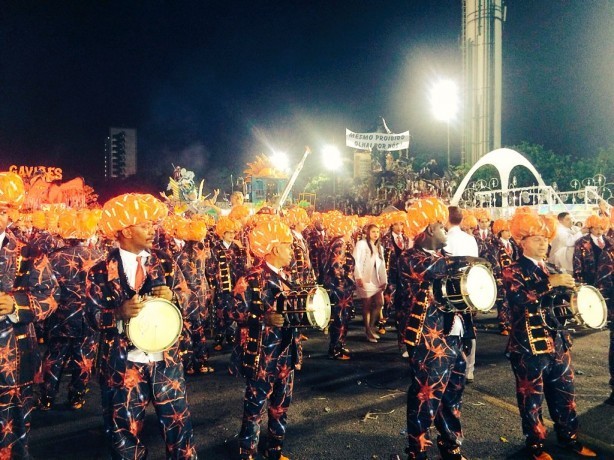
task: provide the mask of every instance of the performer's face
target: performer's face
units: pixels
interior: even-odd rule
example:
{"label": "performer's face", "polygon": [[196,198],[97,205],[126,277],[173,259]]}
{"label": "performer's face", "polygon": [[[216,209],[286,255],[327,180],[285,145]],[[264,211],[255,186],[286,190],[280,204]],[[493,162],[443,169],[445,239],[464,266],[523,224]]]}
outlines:
{"label": "performer's face", "polygon": [[8,225],[10,218],[9,219],[10,209],[6,206],[0,206],[0,234],[4,233]]}
{"label": "performer's face", "polygon": [[510,231],[506,230],[502,230],[504,231],[501,231],[501,238],[506,239],[510,239],[511,235]]}
{"label": "performer's face", "polygon": [[231,243],[235,238],[236,232],[234,231],[226,231],[225,233],[224,231],[223,240],[227,243]]}
{"label": "performer's face", "polygon": [[292,243],[279,243],[275,248],[275,255],[277,259],[277,266],[281,268],[288,266],[291,262],[293,254]]}
{"label": "performer's face", "polygon": [[570,214],[568,214],[560,220],[560,223],[564,226],[568,228],[571,228],[573,223],[572,220],[572,218]]}
{"label": "performer's face", "polygon": [[392,225],[392,231],[397,234],[401,234],[403,231],[403,223],[401,222],[397,222]]}
{"label": "performer's face", "polygon": [[595,236],[597,238],[601,237],[605,232],[605,230],[603,227],[599,226],[594,226],[589,229],[591,235]]}
{"label": "performer's face", "polygon": [[478,223],[481,230],[486,230],[489,228],[490,224],[490,220],[486,219],[480,219]]}
{"label": "performer's face", "polygon": [[154,240],[156,225],[152,222],[147,222],[142,224],[129,226],[121,232],[122,238],[120,238],[120,246],[124,249],[134,253],[138,253],[143,250],[148,250],[152,249]]}
{"label": "performer's face", "polygon": [[433,242],[436,249],[440,249],[446,246],[447,240],[447,234],[444,225],[438,222],[431,225],[431,230]]}
{"label": "performer's face", "polygon": [[369,230],[369,234],[368,237],[370,241],[374,242],[378,240],[380,236],[380,229],[377,227],[373,227]]}
{"label": "performer's face", "polygon": [[525,256],[535,259],[540,260],[545,258],[547,253],[548,247],[548,238],[541,236],[531,236],[524,238],[521,242]]}

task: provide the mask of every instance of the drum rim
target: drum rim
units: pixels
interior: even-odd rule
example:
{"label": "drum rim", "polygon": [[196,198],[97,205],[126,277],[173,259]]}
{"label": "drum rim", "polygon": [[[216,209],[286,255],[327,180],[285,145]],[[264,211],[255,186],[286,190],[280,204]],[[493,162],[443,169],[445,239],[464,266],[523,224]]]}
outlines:
{"label": "drum rim", "polygon": [[[315,286],[309,290],[306,303],[306,315],[309,322],[311,326],[318,329],[323,330],[329,325],[332,315],[332,307],[328,293],[324,287],[320,286]],[[326,299],[328,307],[324,309],[325,313],[326,321],[324,325],[314,324],[316,322],[310,320],[313,318],[315,319],[314,311],[309,311],[308,306],[312,304],[316,293],[323,293]]]}
{"label": "drum rim", "polygon": [[[607,323],[607,306],[604,298],[600,291],[594,286],[587,284],[582,284],[574,291],[570,297],[570,301],[569,303],[574,317],[579,317],[580,324],[592,329],[602,329]],[[580,311],[578,302],[577,302],[580,292],[583,288],[591,292],[596,293],[598,297],[603,308],[604,315],[602,320],[599,326],[590,326],[585,320]]]}
{"label": "drum rim", "polygon": [[[492,272],[488,267],[488,266],[482,263],[474,263],[467,268],[463,273],[460,279],[461,283],[461,289],[462,297],[465,301],[469,308],[473,308],[480,312],[487,312],[491,310],[496,303],[497,293],[496,284],[496,280]],[[487,274],[492,281],[492,285],[494,286],[494,293],[493,300],[491,304],[488,308],[478,308],[474,303],[470,297],[471,295],[468,291],[467,286],[469,274],[474,268],[478,268]]]}
{"label": "drum rim", "polygon": [[[172,302],[166,299],[160,298],[148,298],[142,302],[144,305],[137,315],[128,322],[125,326],[125,333],[132,344],[140,350],[149,353],[163,352],[172,348],[177,342],[181,334],[183,327],[183,316],[179,308]],[[130,329],[130,321],[135,320],[148,305],[161,304],[171,305],[175,310],[179,319],[179,329],[171,343],[167,347],[160,349],[146,349],[138,346],[130,335],[129,331]],[[136,342],[138,342],[137,338]]]}

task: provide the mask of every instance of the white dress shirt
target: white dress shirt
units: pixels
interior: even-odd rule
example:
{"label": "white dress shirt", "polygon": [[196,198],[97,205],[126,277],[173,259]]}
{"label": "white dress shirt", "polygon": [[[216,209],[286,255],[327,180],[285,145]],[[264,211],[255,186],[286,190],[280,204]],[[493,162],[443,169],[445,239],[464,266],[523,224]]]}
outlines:
{"label": "white dress shirt", "polygon": [[[138,288],[135,286],[137,267],[137,256],[142,257],[141,262],[144,272],[147,273],[146,270],[145,263],[150,255],[147,251],[142,250],[139,254],[135,254],[120,248],[119,251],[123,267],[128,283],[133,289]],[[164,356],[163,352],[148,353],[136,348],[129,351],[127,359],[132,362],[141,363],[155,362],[163,360]],[[118,329],[121,333],[123,330],[123,321],[118,321]]]}
{"label": "white dress shirt", "polygon": [[551,247],[548,260],[563,271],[569,274],[573,273],[573,255],[575,242],[583,236],[581,231],[577,227],[573,226],[569,228],[558,222],[556,235],[551,243]]}

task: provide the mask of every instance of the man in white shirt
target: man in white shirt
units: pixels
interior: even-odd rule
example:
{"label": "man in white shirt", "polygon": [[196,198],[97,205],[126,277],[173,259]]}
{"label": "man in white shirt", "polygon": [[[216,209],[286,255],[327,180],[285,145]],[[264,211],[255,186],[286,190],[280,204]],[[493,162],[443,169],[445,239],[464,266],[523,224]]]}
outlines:
{"label": "man in white shirt", "polygon": [[567,212],[562,212],[557,215],[558,223],[556,237],[552,240],[548,261],[560,268],[563,272],[571,274],[573,271],[573,255],[575,242],[582,237],[585,231],[581,231],[578,227],[574,226],[571,215]]}
{"label": "man in white shirt", "polygon": [[[465,256],[478,257],[478,245],[476,239],[472,236],[461,230],[460,225],[463,217],[461,209],[456,206],[448,206],[449,211],[447,240],[447,244],[444,248],[444,252],[451,256]],[[471,349],[467,355],[466,380],[468,384],[474,382],[475,355],[476,349],[476,340],[474,337],[471,341]],[[463,337],[464,333],[462,322],[456,317],[449,335],[457,335]]]}
{"label": "man in white shirt", "polygon": [[139,438],[149,401],[155,406],[159,424],[164,434],[167,454],[170,458],[193,459],[197,457],[185,387],[184,373],[177,341],[164,352],[148,352],[134,347],[124,329],[130,319],[136,317],[142,309],[144,296],[166,299],[180,306],[186,302],[189,292],[185,280],[170,256],[162,251],[153,249],[156,221],[166,216],[167,208],[152,195],[126,194],[109,200],[105,205],[99,225],[108,236],[117,239],[120,248],[111,250],[106,260],[95,265],[89,272],[86,284],[88,308],[101,332],[100,367],[100,379],[104,426],[108,437],[112,458],[146,458],[147,450]]}

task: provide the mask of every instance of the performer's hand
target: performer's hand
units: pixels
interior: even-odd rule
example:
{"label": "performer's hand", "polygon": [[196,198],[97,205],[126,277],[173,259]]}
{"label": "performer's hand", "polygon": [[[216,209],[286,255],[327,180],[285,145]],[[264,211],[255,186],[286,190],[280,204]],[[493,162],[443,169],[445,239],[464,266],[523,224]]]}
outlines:
{"label": "performer's hand", "polygon": [[364,284],[362,280],[363,279],[357,279],[355,280],[357,287],[362,288],[364,288]]}
{"label": "performer's hand", "polygon": [[162,286],[157,286],[152,289],[152,295],[155,297],[162,298],[168,301],[172,301],[173,294],[171,290],[168,286],[164,285],[160,285]]}
{"label": "performer's hand", "polygon": [[462,350],[465,355],[469,355],[471,353],[472,347],[472,339],[467,338],[463,338],[462,341]]}
{"label": "performer's hand", "polygon": [[558,286],[570,288],[575,288],[576,286],[575,281],[570,274],[553,274],[549,276],[549,283],[554,287],[558,287]]}
{"label": "performer's hand", "polygon": [[268,312],[264,314],[264,322],[266,326],[277,327],[282,327],[285,321],[284,316],[278,313]]}
{"label": "performer's hand", "polygon": [[124,301],[118,311],[120,318],[126,321],[138,315],[138,314],[142,308],[142,303],[137,295],[136,295],[129,299]]}
{"label": "performer's hand", "polygon": [[0,315],[6,315],[14,313],[15,309],[15,301],[13,297],[9,294],[2,292],[0,295]]}

